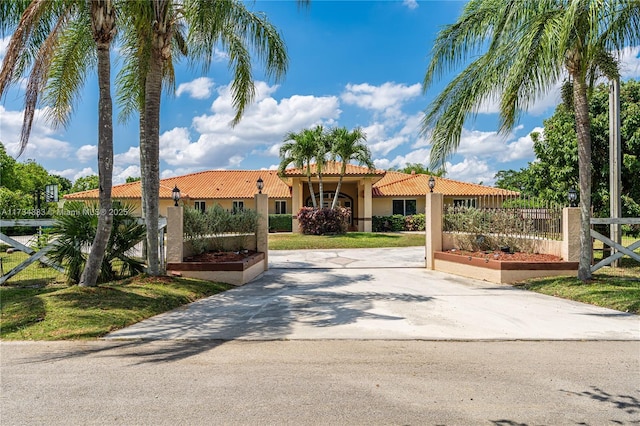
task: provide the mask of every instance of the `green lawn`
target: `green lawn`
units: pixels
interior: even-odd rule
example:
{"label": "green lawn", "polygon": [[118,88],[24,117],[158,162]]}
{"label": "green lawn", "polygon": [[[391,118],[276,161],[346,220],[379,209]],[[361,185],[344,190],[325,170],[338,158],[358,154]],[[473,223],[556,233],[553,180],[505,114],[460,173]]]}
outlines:
{"label": "green lawn", "polygon": [[37,286],[15,286],[7,285],[0,287],[0,338],[8,340],[41,340],[90,339],[100,337],[110,332],[130,325],[150,317],[202,298],[229,289],[230,285],[199,280],[168,277],[151,277],[139,276],[120,281],[90,288],[57,284]]}
{"label": "green lawn", "polygon": [[425,246],[425,235],[423,232],[419,233],[375,233],[352,232],[342,235],[325,236],[305,235],[296,233],[278,234],[269,234],[269,250],[325,249],[369,248],[390,247],[400,247]]}

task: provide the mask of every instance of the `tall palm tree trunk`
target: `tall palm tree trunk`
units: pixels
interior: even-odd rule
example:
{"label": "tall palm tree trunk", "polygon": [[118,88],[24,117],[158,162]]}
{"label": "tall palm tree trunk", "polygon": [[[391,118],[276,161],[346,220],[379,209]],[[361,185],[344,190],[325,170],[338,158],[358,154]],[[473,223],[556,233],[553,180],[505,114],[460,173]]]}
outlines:
{"label": "tall palm tree trunk", "polygon": [[317,203],[315,198],[315,194],[310,174],[308,177],[308,185],[311,198],[313,207],[316,208],[317,208]]}
{"label": "tall palm tree trunk", "polygon": [[343,179],[344,176],[346,172],[346,164],[343,158],[343,163],[341,167],[341,172],[339,178],[339,179],[334,197],[331,208],[334,209],[336,208],[338,199],[340,192]]}
{"label": "tall palm tree trunk", "polygon": [[158,250],[159,185],[159,129],[162,80],[162,58],[154,48],[145,85],[145,122],[144,137],[141,141],[141,157],[144,170],[142,176],[144,191],[145,203],[143,203],[145,210],[145,220],[147,231],[147,248],[148,274],[154,276],[160,274]]}
{"label": "tall palm tree trunk", "polygon": [[112,189],[113,155],[113,129],[111,87],[110,47],[115,31],[115,13],[110,0],[96,0],[91,3],[92,24],[97,47],[99,96],[98,160],[99,182],[99,213],[96,233],[86,265],[78,283],[82,286],[95,286],[97,281],[107,246],[111,233],[113,220],[111,195]]}
{"label": "tall palm tree trunk", "polygon": [[583,78],[578,77],[574,81],[573,90],[578,148],[580,203],[581,226],[580,233],[580,237],[581,249],[579,261],[578,278],[583,281],[591,279],[591,269],[592,242],[590,233],[591,201],[591,151],[590,120],[588,107],[587,90],[585,82]]}

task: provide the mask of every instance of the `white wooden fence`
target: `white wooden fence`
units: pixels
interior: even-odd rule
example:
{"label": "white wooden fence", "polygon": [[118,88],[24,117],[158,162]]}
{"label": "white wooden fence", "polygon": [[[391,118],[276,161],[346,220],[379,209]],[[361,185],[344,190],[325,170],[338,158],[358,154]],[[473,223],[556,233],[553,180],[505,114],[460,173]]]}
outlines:
{"label": "white wooden fence", "polygon": [[[633,252],[640,247],[640,240],[636,241],[627,247],[620,244],[592,229],[591,232],[591,236],[609,246],[612,248],[612,254],[596,264],[591,266],[591,271],[592,273],[605,266],[607,266],[626,255],[640,262],[640,254]],[[591,218],[590,225],[599,224],[611,225],[614,224],[640,224],[640,218]]]}

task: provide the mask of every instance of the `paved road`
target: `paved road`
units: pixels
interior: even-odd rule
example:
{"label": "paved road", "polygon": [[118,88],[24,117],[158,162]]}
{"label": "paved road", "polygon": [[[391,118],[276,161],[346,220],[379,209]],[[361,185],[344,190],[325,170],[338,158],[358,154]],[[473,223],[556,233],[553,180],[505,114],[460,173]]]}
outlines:
{"label": "paved road", "polygon": [[640,413],[640,323],[637,316],[412,267],[422,262],[420,249],[408,250],[398,258],[399,251],[327,251],[314,256],[305,251],[271,254],[271,270],[257,281],[111,334],[107,340],[87,342],[0,342],[0,425],[105,425],[316,424],[569,425],[639,424]]}
{"label": "paved road", "polygon": [[253,342],[187,341],[111,341],[88,342],[0,343],[1,370],[0,415],[1,425],[272,425],[392,425],[634,425],[640,418],[640,342],[438,342],[416,341],[292,341]]}

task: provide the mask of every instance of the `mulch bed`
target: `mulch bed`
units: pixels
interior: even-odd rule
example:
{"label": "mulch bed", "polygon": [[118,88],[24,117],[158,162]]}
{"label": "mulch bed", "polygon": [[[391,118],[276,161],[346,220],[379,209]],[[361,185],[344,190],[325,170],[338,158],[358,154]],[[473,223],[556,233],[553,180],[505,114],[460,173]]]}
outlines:
{"label": "mulch bed", "polygon": [[217,263],[230,262],[241,261],[252,255],[256,253],[256,251],[252,251],[248,251],[234,252],[208,252],[197,255],[192,256],[184,258],[184,262],[200,262]]}
{"label": "mulch bed", "polygon": [[453,249],[445,252],[449,253],[464,256],[495,260],[506,261],[540,262],[563,262],[562,258],[554,255],[546,254],[524,253],[518,252],[514,253],[510,253],[499,251],[488,252],[484,251],[475,251],[477,252]]}

